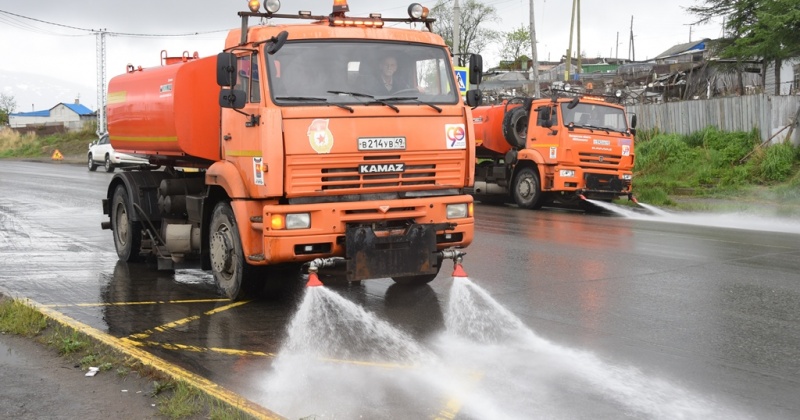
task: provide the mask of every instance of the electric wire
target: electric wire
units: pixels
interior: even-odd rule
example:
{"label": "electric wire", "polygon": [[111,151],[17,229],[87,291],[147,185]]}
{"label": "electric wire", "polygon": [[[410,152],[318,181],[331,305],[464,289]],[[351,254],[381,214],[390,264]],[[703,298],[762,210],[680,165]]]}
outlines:
{"label": "electric wire", "polygon": [[[138,37],[159,38],[182,37],[204,35],[223,32],[227,32],[228,29],[213,30],[174,34],[150,34],[108,31],[104,29],[91,29],[78,27],[39,19],[21,15],[0,9],[0,23],[4,22],[10,26],[25,30],[49,35],[68,36],[82,36],[95,34],[99,32],[103,32],[110,36],[125,37]],[[87,34],[77,35],[73,35],[48,32],[34,25],[29,24],[14,18],[18,18],[53,26],[85,32]],[[3,19],[3,15],[11,16]]]}

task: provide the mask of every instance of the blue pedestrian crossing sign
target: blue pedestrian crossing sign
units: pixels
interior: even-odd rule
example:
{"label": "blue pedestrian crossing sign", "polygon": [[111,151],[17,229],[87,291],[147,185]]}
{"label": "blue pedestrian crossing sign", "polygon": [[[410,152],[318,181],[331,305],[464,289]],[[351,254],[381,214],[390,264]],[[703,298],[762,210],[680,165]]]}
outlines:
{"label": "blue pedestrian crossing sign", "polygon": [[467,76],[467,67],[454,67],[457,86],[461,95],[465,95],[469,87],[469,82]]}

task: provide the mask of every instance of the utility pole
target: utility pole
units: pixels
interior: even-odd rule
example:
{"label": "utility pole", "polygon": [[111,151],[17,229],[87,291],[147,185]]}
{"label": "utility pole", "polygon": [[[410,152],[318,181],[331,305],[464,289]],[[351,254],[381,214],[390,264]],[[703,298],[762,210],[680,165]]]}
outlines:
{"label": "utility pole", "polygon": [[534,14],[534,0],[530,0],[530,31],[531,37],[532,59],[532,80],[534,84],[534,97],[536,98],[540,97],[539,71],[536,37]]}
{"label": "utility pole", "polygon": [[580,0],[577,0],[577,73],[578,75],[582,73],[581,40],[581,29],[580,8],[581,10]]}
{"label": "utility pole", "polygon": [[96,36],[96,52],[97,84],[96,88],[97,92],[97,127],[96,134],[100,137],[107,133],[106,106],[106,96],[105,92],[106,80],[106,37],[107,33],[106,29],[101,29],[95,32]]}
{"label": "utility pole", "polygon": [[629,41],[629,54],[628,59],[632,61],[635,61],[635,48],[634,44],[633,23],[633,15],[631,18],[630,34]]}
{"label": "utility pole", "polygon": [[575,12],[577,0],[573,0],[570,29],[569,45],[567,51],[566,64],[564,76],[564,80],[568,82],[571,69],[571,63],[572,49],[574,26],[575,16]]}
{"label": "utility pole", "polygon": [[460,52],[460,23],[461,19],[460,12],[460,8],[458,0],[454,0],[453,15],[453,53],[456,60],[455,61],[457,65],[461,65],[463,61]]}
{"label": "utility pole", "polygon": [[618,59],[619,39],[619,31],[617,31],[616,37],[615,54],[615,59],[619,60]]}

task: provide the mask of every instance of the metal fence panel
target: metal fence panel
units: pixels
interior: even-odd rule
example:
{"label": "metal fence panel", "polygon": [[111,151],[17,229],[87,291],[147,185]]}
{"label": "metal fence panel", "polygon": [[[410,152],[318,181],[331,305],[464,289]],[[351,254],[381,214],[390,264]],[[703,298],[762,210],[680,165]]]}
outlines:
{"label": "metal fence panel", "polygon": [[[699,131],[709,126],[714,126],[724,131],[749,131],[755,128],[760,134],[762,141],[769,139],[771,144],[783,142],[789,132],[788,125],[797,118],[800,108],[800,96],[747,95],[748,96],[714,98],[706,100],[685,101],[654,104],[640,104],[627,106],[627,112],[636,114],[638,119],[638,129],[645,130],[657,128],[660,132],[686,134]],[[790,140],[793,145],[800,146],[800,127],[795,126]]]}

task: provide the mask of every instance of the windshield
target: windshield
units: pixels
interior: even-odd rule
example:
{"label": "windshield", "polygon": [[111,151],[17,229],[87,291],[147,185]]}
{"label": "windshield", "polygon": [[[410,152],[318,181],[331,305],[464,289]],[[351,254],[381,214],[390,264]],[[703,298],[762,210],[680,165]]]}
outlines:
{"label": "windshield", "polygon": [[275,103],[283,105],[324,105],[332,103],[352,105],[375,103],[375,99],[400,103],[430,103],[453,104],[458,102],[458,92],[449,58],[444,48],[418,44],[337,40],[333,41],[307,41],[287,42],[275,55],[267,55],[269,83],[272,98]]}
{"label": "windshield", "polygon": [[568,109],[568,103],[561,103],[563,123],[566,126],[571,123],[579,127],[586,127],[598,129],[606,129],[621,132],[627,131],[627,124],[623,110],[615,107],[597,104],[580,103],[572,109]]}

